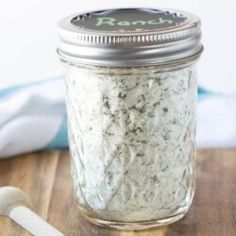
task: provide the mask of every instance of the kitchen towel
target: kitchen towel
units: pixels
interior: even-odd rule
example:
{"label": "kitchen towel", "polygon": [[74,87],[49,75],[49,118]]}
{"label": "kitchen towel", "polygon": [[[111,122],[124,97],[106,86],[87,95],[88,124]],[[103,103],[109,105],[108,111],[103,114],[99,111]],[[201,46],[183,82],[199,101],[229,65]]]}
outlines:
{"label": "kitchen towel", "polygon": [[[65,95],[64,76],[61,76],[40,81],[12,86],[0,89],[0,158],[4,158],[19,154],[45,149],[68,148],[65,102]],[[214,93],[199,87],[198,90],[199,97],[197,111],[197,145],[202,148],[211,147],[236,147],[236,96],[230,95],[223,95]]]}

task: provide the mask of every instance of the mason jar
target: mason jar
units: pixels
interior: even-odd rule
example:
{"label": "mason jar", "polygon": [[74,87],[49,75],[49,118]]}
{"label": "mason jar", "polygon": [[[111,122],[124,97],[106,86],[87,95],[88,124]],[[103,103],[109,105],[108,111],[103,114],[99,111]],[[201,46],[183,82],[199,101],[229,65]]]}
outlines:
{"label": "mason jar", "polygon": [[95,224],[129,230],[138,230],[167,224],[177,221],[185,215],[189,208],[193,199],[195,184],[195,128],[197,88],[196,73],[196,62],[203,49],[201,42],[200,20],[194,15],[176,10],[133,8],[131,9],[119,9],[103,10],[78,14],[64,18],[59,23],[59,30],[60,42],[58,50],[59,57],[67,68],[66,87],[67,92],[66,100],[68,119],[68,131],[71,160],[71,169],[75,194],[79,209],[88,220]]}

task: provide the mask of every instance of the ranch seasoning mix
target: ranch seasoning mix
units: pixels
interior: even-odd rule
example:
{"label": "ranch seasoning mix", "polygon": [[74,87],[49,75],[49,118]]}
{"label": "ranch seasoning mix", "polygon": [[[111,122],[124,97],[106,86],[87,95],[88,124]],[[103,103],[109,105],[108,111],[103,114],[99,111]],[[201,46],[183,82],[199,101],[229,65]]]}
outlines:
{"label": "ranch seasoning mix", "polygon": [[194,186],[195,172],[194,167],[195,147],[196,77],[196,62],[203,49],[200,40],[201,35],[199,18],[191,14],[174,10],[158,9],[130,8],[132,9],[120,9],[102,10],[77,14],[65,18],[59,22],[59,30],[60,42],[58,53],[60,58],[67,68],[66,86],[67,90],[66,98],[71,159],[71,168],[75,193],[79,209],[84,216],[93,223],[123,229],[143,229],[171,223],[177,221],[185,215],[191,204],[194,192]]}

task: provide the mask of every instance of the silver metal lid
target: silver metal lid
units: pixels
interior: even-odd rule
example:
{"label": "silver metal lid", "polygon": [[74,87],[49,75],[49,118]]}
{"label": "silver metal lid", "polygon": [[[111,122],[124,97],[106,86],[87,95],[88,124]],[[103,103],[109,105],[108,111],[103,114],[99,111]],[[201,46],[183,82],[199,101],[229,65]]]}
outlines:
{"label": "silver metal lid", "polygon": [[59,32],[60,42],[58,52],[61,59],[69,62],[90,65],[124,67],[154,65],[170,63],[181,60],[196,57],[201,53],[203,47],[200,42],[201,34],[199,18],[189,13],[175,10],[163,9],[129,8],[127,9],[113,9],[82,13],[70,16],[63,19],[59,22]]}

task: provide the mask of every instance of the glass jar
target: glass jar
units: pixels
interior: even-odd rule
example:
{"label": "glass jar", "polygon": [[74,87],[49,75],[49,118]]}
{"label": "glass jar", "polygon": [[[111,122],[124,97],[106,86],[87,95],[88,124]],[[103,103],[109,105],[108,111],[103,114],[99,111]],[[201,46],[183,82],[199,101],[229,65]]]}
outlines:
{"label": "glass jar", "polygon": [[61,41],[58,52],[61,59],[68,69],[66,80],[67,95],[66,100],[68,119],[68,129],[71,159],[71,167],[75,194],[79,208],[85,217],[95,224],[104,225],[126,230],[143,229],[172,223],[183,217],[189,209],[193,198],[195,173],[194,167],[195,147],[195,118],[197,85],[196,78],[196,61],[203,50],[200,41],[200,22],[198,18],[188,13],[171,10],[149,9],[115,9],[79,14],[63,19],[59,24],[59,30]]}

